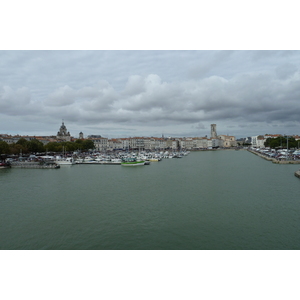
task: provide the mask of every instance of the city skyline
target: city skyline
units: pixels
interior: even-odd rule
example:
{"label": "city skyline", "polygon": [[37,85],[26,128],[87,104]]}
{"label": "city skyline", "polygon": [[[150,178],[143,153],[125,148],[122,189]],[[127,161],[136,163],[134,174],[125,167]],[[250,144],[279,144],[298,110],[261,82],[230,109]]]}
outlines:
{"label": "city skyline", "polygon": [[51,135],[63,118],[67,124],[73,136],[77,136],[81,130],[86,135],[98,134],[109,137],[146,136],[204,136],[210,133],[210,124],[217,123],[219,134],[233,135],[238,138],[260,134],[299,134],[300,94],[300,51],[183,51],[0,51],[1,64],[0,75],[0,131],[7,134]]}

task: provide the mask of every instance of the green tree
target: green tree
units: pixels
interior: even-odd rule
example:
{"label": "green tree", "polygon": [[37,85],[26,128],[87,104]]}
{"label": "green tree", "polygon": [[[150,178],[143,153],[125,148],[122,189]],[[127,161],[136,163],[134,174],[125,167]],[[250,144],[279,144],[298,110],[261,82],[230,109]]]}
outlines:
{"label": "green tree", "polygon": [[31,140],[28,144],[28,150],[31,152],[35,153],[40,152],[44,152],[45,150],[43,143],[37,140],[38,139],[35,139]]}
{"label": "green tree", "polygon": [[77,139],[74,144],[75,144],[75,150],[79,150],[77,149],[82,150],[83,148],[83,140],[79,139]]}
{"label": "green tree", "polygon": [[47,151],[53,152],[57,152],[61,151],[62,147],[60,147],[59,143],[55,142],[50,142],[46,145]]}
{"label": "green tree", "polygon": [[264,143],[265,147],[276,148],[296,148],[297,146],[297,142],[294,137],[288,137],[280,136],[276,138],[267,138],[266,142]]}
{"label": "green tree", "polygon": [[84,140],[82,144],[82,150],[87,150],[96,148],[95,147],[94,142],[91,140]]}
{"label": "green tree", "polygon": [[17,155],[21,153],[22,151],[22,153],[26,153],[27,149],[26,147],[26,151],[24,151],[24,147],[22,145],[15,143],[9,145],[11,154],[13,154]]}
{"label": "green tree", "polygon": [[21,146],[21,148],[19,147],[16,148],[22,150],[22,153],[28,153],[29,151],[28,149],[29,145],[29,141],[25,140],[27,139],[21,138],[20,138],[16,144],[17,145]]}
{"label": "green tree", "polygon": [[63,143],[59,143],[60,148],[61,146],[61,151],[68,152],[75,151],[77,149],[75,143],[73,142],[61,142]]}
{"label": "green tree", "polygon": [[16,144],[21,145],[24,147],[28,147],[27,146],[29,142],[24,138],[20,138],[17,142]]}
{"label": "green tree", "polygon": [[10,148],[8,144],[4,141],[0,141],[0,154],[10,154]]}

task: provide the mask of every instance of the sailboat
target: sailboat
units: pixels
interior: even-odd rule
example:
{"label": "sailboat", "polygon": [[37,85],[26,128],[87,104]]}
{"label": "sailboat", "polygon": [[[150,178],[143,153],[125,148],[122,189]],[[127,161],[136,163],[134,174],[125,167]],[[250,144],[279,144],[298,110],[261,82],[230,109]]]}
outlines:
{"label": "sailboat", "polygon": [[62,156],[57,156],[55,160],[55,163],[59,165],[74,165],[75,163],[75,161],[73,157],[65,157],[65,153],[64,146],[63,147],[63,156],[61,157]]}

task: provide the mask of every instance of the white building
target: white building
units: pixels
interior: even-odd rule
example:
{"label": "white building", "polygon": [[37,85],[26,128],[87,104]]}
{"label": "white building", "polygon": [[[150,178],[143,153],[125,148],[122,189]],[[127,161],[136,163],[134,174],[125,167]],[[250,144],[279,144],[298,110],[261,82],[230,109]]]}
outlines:
{"label": "white building", "polygon": [[266,140],[264,137],[265,136],[260,135],[258,136],[253,136],[251,137],[252,143],[252,147],[257,148],[263,148],[265,147],[264,144]]}
{"label": "white building", "polygon": [[91,139],[94,143],[95,149],[96,151],[105,152],[108,148],[108,139],[106,138],[102,138],[102,137],[100,138],[91,138]]}

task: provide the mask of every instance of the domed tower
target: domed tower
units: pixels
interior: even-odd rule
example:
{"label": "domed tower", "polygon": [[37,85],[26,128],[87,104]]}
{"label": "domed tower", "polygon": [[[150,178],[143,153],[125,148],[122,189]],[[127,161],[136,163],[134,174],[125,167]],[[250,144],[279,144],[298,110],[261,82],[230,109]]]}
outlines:
{"label": "domed tower", "polygon": [[63,140],[66,141],[70,141],[71,139],[70,132],[68,132],[66,126],[65,127],[64,122],[62,122],[62,124],[59,131],[58,131],[57,135],[57,139]]}
{"label": "domed tower", "polygon": [[84,139],[84,136],[82,132],[80,132],[79,135],[79,139]]}

